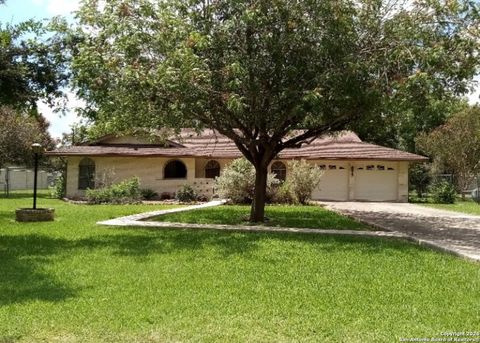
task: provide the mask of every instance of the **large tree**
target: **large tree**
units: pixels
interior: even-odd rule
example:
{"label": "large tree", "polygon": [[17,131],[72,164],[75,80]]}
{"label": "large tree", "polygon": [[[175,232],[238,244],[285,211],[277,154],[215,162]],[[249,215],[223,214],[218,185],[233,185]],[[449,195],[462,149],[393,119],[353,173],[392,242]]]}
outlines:
{"label": "large tree", "polygon": [[[57,31],[64,31],[65,24],[61,19],[57,18],[49,22],[30,20],[18,24],[0,23],[0,167],[6,164],[30,165],[32,161],[31,143],[40,143],[46,148],[52,148],[56,145],[47,131],[49,124],[38,110],[37,101],[44,101],[51,106],[62,110],[64,102],[64,88],[69,81],[68,56],[64,36]],[[5,1],[0,0],[0,9]]]}
{"label": "large tree", "polygon": [[416,96],[435,94],[448,96],[465,93],[478,65],[478,7],[472,1],[452,0],[389,1],[375,0],[352,1],[344,0],[319,1],[315,0],[192,0],[188,1],[112,0],[102,4],[94,0],[86,0],[78,14],[79,23],[72,35],[81,42],[75,46],[73,62],[74,82],[79,96],[87,101],[85,115],[113,129],[172,127],[176,128],[188,126],[213,128],[233,140],[238,148],[256,168],[256,191],[251,214],[251,221],[263,221],[268,164],[283,150],[307,144],[317,136],[348,128],[362,128],[374,123],[393,121],[396,105],[407,107]]}
{"label": "large tree", "polygon": [[[49,22],[30,20],[18,24],[0,23],[0,105],[6,105],[22,111],[27,111],[33,114],[37,114],[37,101],[42,100],[52,106],[63,105],[59,100],[63,99],[63,88],[67,85],[69,77],[69,71],[67,67],[68,55],[65,48],[66,43],[57,31],[63,31],[65,24],[61,19],[57,18]],[[0,9],[2,5],[3,1],[0,1]]]}
{"label": "large tree", "polygon": [[440,126],[428,134],[424,133],[417,137],[417,142],[420,148],[433,159],[436,171],[449,171],[454,173],[457,189],[465,198],[464,192],[480,174],[480,107],[476,106],[464,110],[450,117],[444,125]]}

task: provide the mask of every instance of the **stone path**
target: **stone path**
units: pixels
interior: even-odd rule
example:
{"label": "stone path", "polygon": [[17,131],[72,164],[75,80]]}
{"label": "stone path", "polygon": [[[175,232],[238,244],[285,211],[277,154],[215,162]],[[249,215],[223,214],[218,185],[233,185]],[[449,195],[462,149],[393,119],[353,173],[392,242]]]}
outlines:
{"label": "stone path", "polygon": [[199,209],[217,206],[225,204],[226,200],[218,200],[196,205],[181,207],[171,209],[154,211],[147,212],[126,216],[104,221],[97,222],[97,224],[103,225],[116,226],[127,226],[132,223],[137,224],[133,226],[148,226],[141,223],[146,223],[142,221],[142,220],[162,215]]}
{"label": "stone path", "polygon": [[453,253],[473,260],[480,261],[480,216],[470,215],[451,211],[435,209],[408,203],[380,203],[358,202],[321,202],[326,208],[354,218],[368,224],[382,229],[404,234],[421,244],[429,245],[435,248]]}

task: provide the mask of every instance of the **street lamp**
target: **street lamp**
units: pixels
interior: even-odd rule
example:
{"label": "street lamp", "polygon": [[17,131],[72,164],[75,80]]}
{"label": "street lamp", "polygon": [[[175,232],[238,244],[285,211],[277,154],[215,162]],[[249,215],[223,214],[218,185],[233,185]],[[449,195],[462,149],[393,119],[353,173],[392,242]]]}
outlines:
{"label": "street lamp", "polygon": [[37,181],[38,167],[38,163],[39,155],[44,152],[43,151],[43,147],[39,143],[35,143],[31,145],[33,153],[34,153],[34,186],[33,205],[33,209],[36,209],[37,187]]}
{"label": "street lamp", "polygon": [[54,221],[54,213],[56,211],[52,208],[36,208],[37,188],[38,166],[38,161],[40,156],[44,151],[43,147],[40,144],[36,143],[31,145],[32,151],[34,155],[34,185],[33,204],[33,208],[20,208],[15,210],[16,216],[16,221],[21,222],[31,222],[50,221]]}

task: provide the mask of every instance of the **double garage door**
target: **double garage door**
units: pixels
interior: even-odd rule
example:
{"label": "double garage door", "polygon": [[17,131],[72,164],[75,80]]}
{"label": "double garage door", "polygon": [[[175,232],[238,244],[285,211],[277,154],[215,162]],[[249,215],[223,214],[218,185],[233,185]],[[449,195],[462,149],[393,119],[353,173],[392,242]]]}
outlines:
{"label": "double garage door", "polygon": [[396,201],[398,198],[398,172],[396,163],[364,163],[356,162],[351,164],[344,162],[332,162],[330,163],[316,163],[324,172],[321,181],[319,185],[312,194],[312,199],[323,200],[345,201],[349,200],[370,201]]}

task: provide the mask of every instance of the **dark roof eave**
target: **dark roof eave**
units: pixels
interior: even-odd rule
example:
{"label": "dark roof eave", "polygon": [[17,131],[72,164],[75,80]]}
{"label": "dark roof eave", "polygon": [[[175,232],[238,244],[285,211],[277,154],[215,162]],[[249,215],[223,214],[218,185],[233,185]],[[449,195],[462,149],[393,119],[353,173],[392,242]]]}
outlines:
{"label": "dark roof eave", "polygon": [[62,157],[62,156],[66,157],[81,156],[89,156],[112,157],[117,157],[115,156],[122,157],[173,157],[171,158],[180,157],[198,157],[191,154],[173,154],[171,155],[167,154],[155,153],[149,154],[127,153],[85,153],[87,152],[71,153],[73,152],[68,153],[51,151],[44,154],[47,156],[58,156]]}

